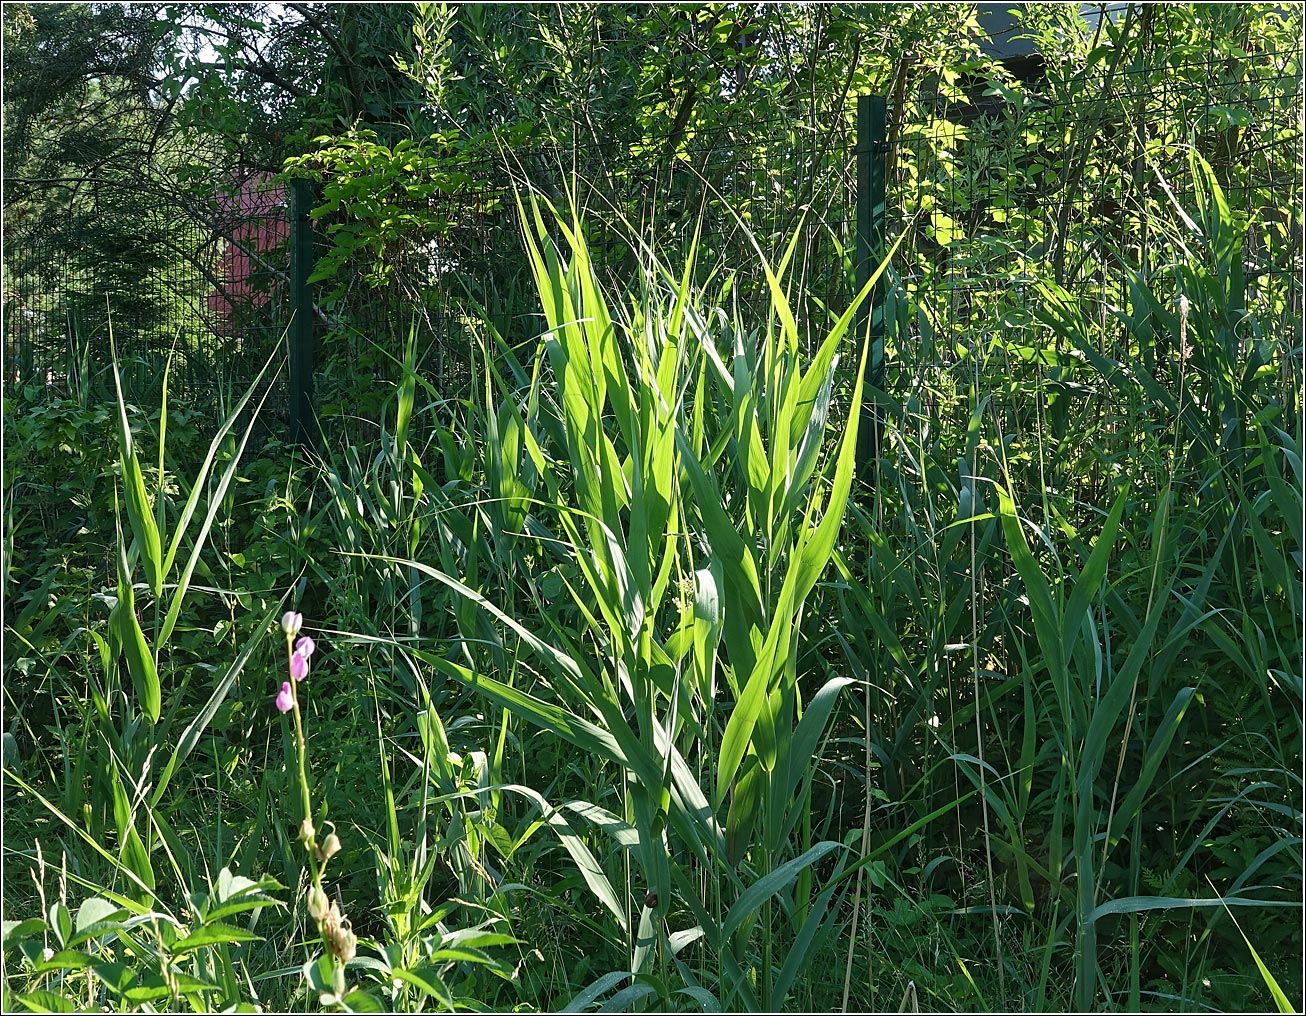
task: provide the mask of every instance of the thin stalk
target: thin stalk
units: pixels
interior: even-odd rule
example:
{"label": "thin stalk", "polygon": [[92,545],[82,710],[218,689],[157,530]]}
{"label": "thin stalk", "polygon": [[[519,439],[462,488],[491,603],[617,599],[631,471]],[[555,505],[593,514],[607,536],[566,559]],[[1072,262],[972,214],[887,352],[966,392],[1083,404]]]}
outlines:
{"label": "thin stalk", "polygon": [[[297,690],[298,681],[292,677],[290,681],[292,711],[294,716],[298,774],[303,816],[298,837],[306,850],[311,881],[309,911],[316,924],[332,965],[332,984],[338,1001],[345,993],[344,969],[346,964],[338,952],[345,940],[351,956],[354,940],[348,922],[338,911],[336,904],[327,905],[322,876],[329,854],[319,847],[316,828],[312,818],[311,794],[307,775],[306,744]],[[293,657],[296,632],[286,629],[288,656]],[[329,847],[334,835],[327,840]]]}
{"label": "thin stalk", "polygon": [[[979,659],[979,605],[980,587],[977,563],[975,525],[972,521],[969,527],[970,576],[971,590],[971,641],[976,734],[976,754],[979,761],[978,769],[986,862],[1001,1006],[1003,1010],[1007,1009],[1002,948],[997,912],[996,891],[991,842],[989,806],[986,784]],[[972,506],[977,505],[973,461],[969,479],[972,488]]]}

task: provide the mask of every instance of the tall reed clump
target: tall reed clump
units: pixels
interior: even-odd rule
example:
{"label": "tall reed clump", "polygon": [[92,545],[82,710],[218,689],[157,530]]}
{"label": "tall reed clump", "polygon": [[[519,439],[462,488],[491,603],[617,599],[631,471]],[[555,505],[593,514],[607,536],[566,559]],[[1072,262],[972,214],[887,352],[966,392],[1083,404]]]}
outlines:
{"label": "tall reed clump", "polygon": [[[1289,412],[1301,397],[1281,381],[1300,361],[1298,325],[1273,312],[1287,285],[1245,275],[1246,226],[1231,212],[1211,168],[1194,155],[1191,187],[1154,226],[1173,256],[1160,269],[1131,271],[1128,305],[1106,318],[1090,296],[1045,282],[1023,324],[979,350],[960,426],[939,428],[908,418],[892,429],[879,518],[857,511],[842,574],[840,627],[852,668],[864,667],[873,688],[866,730],[887,800],[868,829],[868,846],[890,829],[969,788],[975,795],[897,863],[931,870],[934,885],[967,898],[972,921],[990,923],[996,988],[1018,1007],[1090,1009],[1213,998],[1212,981],[1238,976],[1248,957],[1233,912],[1257,949],[1290,950],[1282,908],[1299,906],[1301,881],[1301,630],[1302,434]],[[1004,363],[999,383],[978,357]]]}
{"label": "tall reed clump", "polygon": [[419,648],[413,654],[525,722],[613,768],[610,800],[573,799],[556,806],[525,785],[497,788],[529,796],[578,867],[625,958],[571,1001],[579,1007],[613,993],[606,1003],[776,1009],[785,1004],[816,949],[832,935],[854,859],[841,842],[823,838],[811,795],[829,725],[849,676],[800,668],[800,631],[808,598],[834,553],[852,483],[862,372],[831,438],[839,353],[858,346],[849,330],[861,298],[829,327],[809,363],[801,363],[798,326],[784,284],[793,245],[774,270],[763,261],[770,314],[755,325],[733,310],[730,280],[710,292],[696,285],[693,249],[678,276],[644,250],[642,272],[622,304],[612,301],[591,258],[579,215],[566,218],[533,202],[521,210],[527,248],[545,319],[539,360],[524,389],[504,394],[483,447],[497,526],[483,537],[494,555],[523,563],[506,586],[476,588],[448,569],[419,559],[402,562],[458,594],[472,610],[457,609],[466,659]]}
{"label": "tall reed clump", "polygon": [[[1302,436],[1297,422],[1285,417],[1297,397],[1280,382],[1285,365],[1301,356],[1297,333],[1256,297],[1246,270],[1247,227],[1231,210],[1212,167],[1192,152],[1187,201],[1162,181],[1177,220],[1166,230],[1175,262],[1152,275],[1131,272],[1129,309],[1116,312],[1126,337],[1106,347],[1066,291],[1045,285],[1039,318],[1099,373],[1099,384],[1151,427],[1130,436],[1133,452],[1101,534],[1061,612],[1020,532],[1014,504],[999,490],[1006,539],[1033,611],[1038,646],[1054,685],[1068,765],[1066,826],[1076,886],[1076,1005],[1083,1007],[1122,989],[1135,1004],[1141,994],[1139,915],[1160,910],[1202,914],[1203,940],[1231,906],[1258,908],[1265,915],[1300,903],[1301,781],[1301,614]],[[1102,927],[1114,927],[1130,942],[1126,984],[1117,988],[1105,975],[1099,943]],[[1162,367],[1147,369],[1153,341],[1160,347]],[[1062,660],[1069,683],[1054,683]]]}

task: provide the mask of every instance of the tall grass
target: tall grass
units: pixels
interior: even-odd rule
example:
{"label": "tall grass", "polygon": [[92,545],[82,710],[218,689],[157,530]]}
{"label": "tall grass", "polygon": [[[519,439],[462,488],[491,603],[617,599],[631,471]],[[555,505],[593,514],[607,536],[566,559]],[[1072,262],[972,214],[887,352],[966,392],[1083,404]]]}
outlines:
{"label": "tall grass", "polygon": [[[923,370],[888,419],[874,487],[853,475],[866,340],[849,329],[858,308],[805,321],[790,247],[771,263],[754,247],[758,284],[690,256],[675,271],[634,240],[635,277],[615,287],[594,260],[581,214],[523,201],[523,238],[541,311],[538,336],[481,331],[479,381],[454,398],[430,385],[413,335],[394,355],[398,381],[361,441],[340,420],[319,457],[243,462],[253,435],[241,400],[197,465],[171,462],[165,386],[153,469],[125,398],[114,399],[118,521],[101,617],[42,650],[61,749],[22,754],[6,740],[5,791],[29,825],[5,857],[37,875],[31,900],[6,879],[5,1007],[298,1008],[341,1004],[338,972],[355,985],[351,1008],[734,1009],[923,1007],[1019,1010],[1181,1008],[1249,997],[1293,1004],[1282,964],[1296,946],[1281,920],[1301,895],[1301,548],[1303,461],[1296,335],[1240,272],[1244,237],[1211,172],[1197,158],[1168,232],[1172,267],[1131,277],[1129,303],[1105,323],[1092,296],[1047,284],[1006,334],[963,343],[964,361],[948,374]],[[322,887],[353,920],[358,955],[325,967],[304,902],[305,866],[284,800],[303,784],[342,844]],[[263,637],[289,601],[319,643],[300,727],[277,726],[270,682],[245,677],[281,665]],[[49,641],[45,586],[10,624],[29,645]]]}
{"label": "tall grass", "polygon": [[[877,515],[853,513],[867,556],[846,554],[840,566],[841,639],[851,664],[875,679],[865,721],[888,815],[910,815],[967,784],[980,794],[978,809],[960,806],[956,828],[921,856],[979,870],[972,912],[995,916],[991,957],[1022,984],[1020,1007],[1080,1009],[1192,998],[1233,928],[1221,919],[1228,906],[1260,908],[1270,926],[1275,908],[1300,906],[1301,788],[1300,665],[1301,431],[1286,415],[1297,396],[1281,387],[1282,365],[1301,356],[1289,321],[1260,321],[1250,307],[1242,267],[1244,238],[1208,166],[1193,157],[1193,211],[1176,202],[1173,270],[1131,280],[1131,305],[1116,314],[1123,332],[1105,330],[1090,300],[1046,283],[1033,312],[1041,331],[1022,330],[982,351],[1012,371],[1005,391],[1042,393],[1037,414],[983,389],[978,360],[954,430],[927,416],[902,416]],[[946,404],[949,392],[921,387],[907,405]],[[1020,970],[1003,939],[1037,962]],[[1169,363],[1148,360],[1157,348],[1171,351]]]}

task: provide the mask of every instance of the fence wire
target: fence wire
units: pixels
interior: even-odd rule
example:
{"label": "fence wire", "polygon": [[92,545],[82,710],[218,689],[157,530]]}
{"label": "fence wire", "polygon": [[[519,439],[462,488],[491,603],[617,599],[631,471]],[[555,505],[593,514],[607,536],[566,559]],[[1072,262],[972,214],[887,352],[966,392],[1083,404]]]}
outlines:
{"label": "fence wire", "polygon": [[[886,394],[899,407],[973,402],[978,392],[1008,404],[1031,395],[1012,359],[1040,347],[1030,310],[1047,279],[1073,293],[1108,334],[1116,311],[1130,306],[1130,276],[1166,287],[1174,265],[1197,254],[1181,224],[1196,211],[1188,154],[1195,149],[1212,166],[1234,214],[1247,225],[1248,305],[1265,331],[1285,337],[1283,396],[1290,407],[1299,404],[1301,295],[1301,53],[1192,54],[1160,34],[1128,62],[1062,80],[1056,67],[1023,84],[943,81],[889,110],[887,237],[904,233],[886,294]],[[521,244],[515,187],[530,187],[565,208],[572,192],[585,204],[590,240],[619,289],[640,266],[630,227],[673,266],[697,232],[703,268],[734,272],[736,299],[766,304],[765,286],[748,235],[775,261],[798,232],[793,281],[813,333],[847,305],[855,290],[855,95],[816,120],[747,121],[731,129],[652,141],[642,153],[604,154],[585,138],[459,163],[466,184],[434,198],[428,211],[441,226],[391,252],[394,269],[384,287],[349,278],[317,309],[319,416],[367,413],[367,394],[396,381],[398,349],[411,328],[420,337],[422,372],[434,389],[454,394],[479,372],[479,334],[486,316],[510,342],[529,341],[539,327]],[[249,173],[228,182],[222,196],[202,209],[134,199],[135,235],[97,234],[95,209],[65,222],[5,229],[5,386],[38,383],[61,391],[84,383],[106,363],[107,306],[120,356],[138,387],[157,381],[169,351],[177,350],[170,386],[195,404],[227,405],[282,342],[288,320],[289,230],[284,192],[276,181]],[[1171,356],[1168,335],[1158,333],[1149,364]],[[274,419],[286,402],[279,386],[270,404]]]}

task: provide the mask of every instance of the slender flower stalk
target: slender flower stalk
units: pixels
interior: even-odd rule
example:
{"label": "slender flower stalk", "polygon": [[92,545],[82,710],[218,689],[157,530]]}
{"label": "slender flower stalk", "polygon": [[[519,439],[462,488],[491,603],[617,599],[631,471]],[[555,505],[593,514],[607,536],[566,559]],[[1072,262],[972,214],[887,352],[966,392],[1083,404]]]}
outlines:
{"label": "slender flower stalk", "polygon": [[274,703],[282,713],[293,712],[302,812],[298,838],[306,850],[311,881],[307,896],[308,910],[316,923],[332,961],[332,986],[338,999],[346,993],[345,966],[356,952],[356,940],[349,922],[335,901],[329,901],[322,884],[326,863],[342,848],[338,836],[331,830],[320,844],[313,817],[306,759],[306,744],[297,686],[308,677],[309,661],[317,646],[310,636],[297,637],[303,628],[302,614],[287,611],[281,622],[286,639],[290,680],[284,681]]}

